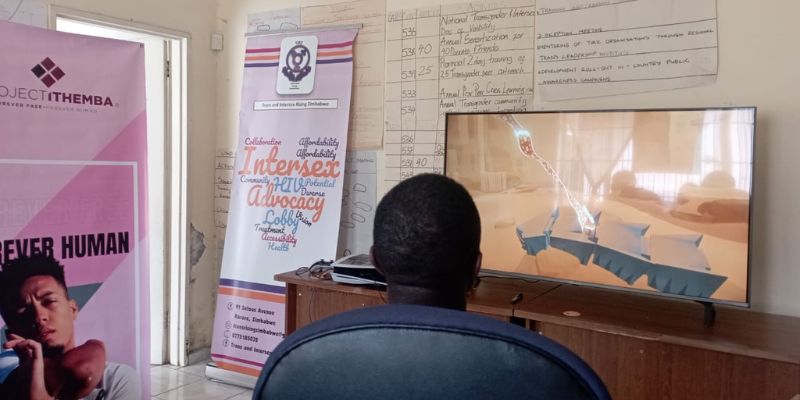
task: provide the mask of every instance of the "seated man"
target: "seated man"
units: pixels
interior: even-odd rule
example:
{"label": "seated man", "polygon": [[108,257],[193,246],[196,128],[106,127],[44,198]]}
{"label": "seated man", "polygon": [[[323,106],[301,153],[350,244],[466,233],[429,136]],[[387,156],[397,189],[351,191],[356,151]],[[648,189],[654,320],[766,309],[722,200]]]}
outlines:
{"label": "seated man", "polygon": [[3,346],[6,350],[13,349],[20,362],[9,365],[5,352],[5,369],[14,368],[12,372],[0,371],[0,376],[7,376],[0,387],[0,398],[27,400],[39,399],[140,400],[140,387],[137,373],[131,367],[106,362],[105,348],[102,342],[92,339],[76,347],[73,323],[78,313],[77,303],[69,297],[66,286],[63,266],[56,260],[48,256],[38,254],[7,261],[0,272],[0,314],[7,325],[8,342]]}
{"label": "seated man", "polygon": [[478,211],[470,195],[465,188],[453,180],[440,175],[424,174],[403,181],[388,192],[378,206],[375,217],[371,255],[374,266],[386,276],[389,303],[428,305],[461,310],[466,310],[466,295],[474,286],[481,265],[480,239],[481,229]]}
{"label": "seated man", "polygon": [[[359,309],[333,316],[304,327],[288,336],[271,354],[264,367],[254,392],[254,399],[290,398],[295,399],[440,399],[510,399],[515,397],[534,398],[609,399],[602,383],[582,361],[562,347],[527,329],[465,312],[467,294],[473,287],[481,264],[480,239],[481,226],[478,211],[468,192],[455,181],[440,175],[420,175],[402,182],[387,193],[376,210],[371,253],[373,265],[385,275],[390,305]],[[316,379],[303,381],[312,368]]]}

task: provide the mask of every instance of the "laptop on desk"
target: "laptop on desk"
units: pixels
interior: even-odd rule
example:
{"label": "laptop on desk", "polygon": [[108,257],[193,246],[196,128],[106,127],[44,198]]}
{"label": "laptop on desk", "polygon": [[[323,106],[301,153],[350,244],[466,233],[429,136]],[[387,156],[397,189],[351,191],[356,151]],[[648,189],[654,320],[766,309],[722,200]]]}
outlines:
{"label": "laptop on desk", "polygon": [[331,265],[333,269],[331,273],[331,277],[333,281],[341,283],[353,284],[372,285],[377,284],[386,286],[385,278],[376,269],[372,264],[368,254],[355,254],[338,259]]}

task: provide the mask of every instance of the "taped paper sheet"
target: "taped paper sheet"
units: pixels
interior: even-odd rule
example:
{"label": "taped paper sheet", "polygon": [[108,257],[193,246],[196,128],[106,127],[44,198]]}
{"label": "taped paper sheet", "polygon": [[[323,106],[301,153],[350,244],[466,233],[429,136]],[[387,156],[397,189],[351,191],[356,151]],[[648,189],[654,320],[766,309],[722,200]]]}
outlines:
{"label": "taped paper sheet", "polygon": [[386,87],[386,127],[384,145],[386,160],[385,181],[387,190],[400,181],[420,173],[443,173],[445,115],[449,112],[526,111],[533,105],[533,55],[535,5],[529,0],[495,1],[424,7],[407,10],[390,11],[387,16]]}
{"label": "taped paper sheet", "polygon": [[587,1],[538,0],[537,6],[536,49],[537,88],[543,100],[547,101],[663,90],[712,84],[717,74],[717,21],[715,0],[645,0]]}

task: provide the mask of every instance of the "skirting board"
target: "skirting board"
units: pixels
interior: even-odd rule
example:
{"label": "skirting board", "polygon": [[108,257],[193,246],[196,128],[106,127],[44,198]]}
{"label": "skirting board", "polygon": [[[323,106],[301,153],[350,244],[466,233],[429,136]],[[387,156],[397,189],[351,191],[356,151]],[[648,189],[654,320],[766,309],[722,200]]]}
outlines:
{"label": "skirting board", "polygon": [[206,365],[205,373],[207,378],[238,386],[244,387],[249,389],[253,389],[257,382],[257,378],[242,374],[216,367],[213,362]]}

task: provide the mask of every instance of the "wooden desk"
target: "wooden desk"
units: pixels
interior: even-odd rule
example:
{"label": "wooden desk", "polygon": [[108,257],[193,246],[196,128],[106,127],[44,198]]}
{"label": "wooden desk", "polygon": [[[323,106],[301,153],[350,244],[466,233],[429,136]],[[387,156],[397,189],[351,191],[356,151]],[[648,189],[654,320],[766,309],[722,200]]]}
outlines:
{"label": "wooden desk", "polygon": [[[383,288],[367,286],[339,284],[330,280],[323,280],[311,277],[307,273],[299,275],[294,272],[286,272],[275,276],[275,280],[286,283],[286,331],[287,335],[299,328],[319,319],[338,313],[356,308],[382,304],[386,304],[386,294]],[[555,283],[542,281],[532,282],[503,278],[485,277],[468,300],[468,311],[507,321],[511,320],[513,311],[510,301],[518,293],[523,293],[523,299],[533,299],[559,286]]]}
{"label": "wooden desk", "polygon": [[[712,328],[703,328],[703,307],[691,302],[598,289],[557,284],[543,281],[533,282],[502,278],[484,278],[468,304],[468,311],[522,324],[567,346],[591,365],[604,381],[615,399],[766,399],[789,400],[800,393],[800,319],[754,312],[748,310],[717,306],[717,320]],[[289,272],[275,276],[276,280],[287,283],[286,334],[315,320],[354,308],[385,303],[385,292],[365,287],[339,284]],[[523,293],[523,300],[514,305],[509,302],[516,293]],[[581,316],[569,318],[564,311],[577,311]]]}
{"label": "wooden desk", "polygon": [[[519,303],[513,314],[528,321],[530,327],[570,348],[596,370],[616,399],[791,399],[800,393],[800,319],[753,312],[749,310],[718,306],[715,324],[710,329],[703,326],[703,307],[689,302],[592,288],[563,285],[544,296]],[[580,317],[567,317],[564,311],[578,311]]]}

